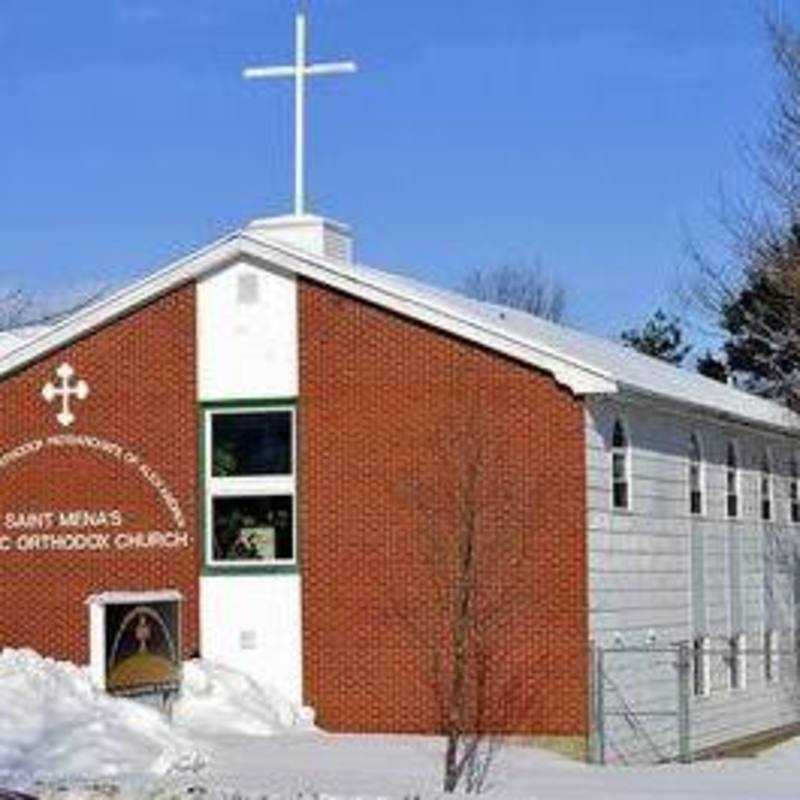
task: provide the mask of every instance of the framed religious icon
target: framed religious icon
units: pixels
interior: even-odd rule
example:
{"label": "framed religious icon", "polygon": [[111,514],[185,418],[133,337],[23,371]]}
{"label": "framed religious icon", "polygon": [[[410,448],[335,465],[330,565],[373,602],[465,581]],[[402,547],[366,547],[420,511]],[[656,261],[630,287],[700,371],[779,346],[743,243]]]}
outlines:
{"label": "framed religious icon", "polygon": [[89,598],[92,672],[95,683],[111,694],[127,696],[174,693],[180,689],[181,675],[180,609],[182,598],[179,592],[169,591],[158,592],[111,592]]}

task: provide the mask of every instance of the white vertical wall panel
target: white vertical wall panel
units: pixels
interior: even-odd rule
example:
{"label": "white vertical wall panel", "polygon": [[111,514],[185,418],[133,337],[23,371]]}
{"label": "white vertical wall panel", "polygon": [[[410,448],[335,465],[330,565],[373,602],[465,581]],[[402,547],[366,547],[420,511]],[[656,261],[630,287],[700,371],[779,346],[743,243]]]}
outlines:
{"label": "white vertical wall panel", "polygon": [[301,620],[300,575],[215,575],[201,577],[201,653],[203,657],[232,667],[272,685],[293,702],[302,703]]}
{"label": "white vertical wall panel", "polygon": [[[607,632],[600,615],[613,611],[630,593],[646,596],[648,587],[662,587],[667,574],[675,590],[669,604],[675,609],[673,629],[684,639],[693,639],[691,577],[692,556],[702,555],[707,632],[727,642],[734,618],[741,618],[749,629],[765,627],[764,599],[769,596],[783,626],[794,627],[793,592],[786,574],[792,569],[790,540],[800,538],[800,526],[789,523],[788,490],[788,461],[795,443],[786,437],[643,406],[602,399],[587,403],[586,428],[588,481],[587,512],[592,629],[601,641]],[[609,444],[612,426],[618,415],[625,421],[631,445],[631,511],[612,511]],[[693,518],[688,511],[687,447],[692,432],[699,434],[703,446],[705,514]],[[741,514],[738,520],[727,520],[725,493],[725,459],[728,440],[736,441],[739,453]],[[773,523],[760,521],[759,486],[761,455],[767,446],[772,456],[774,495]],[[631,571],[625,592],[616,590],[614,575]],[[650,607],[655,612],[665,608],[665,600],[654,595]],[[631,644],[640,644],[644,631],[631,631]],[[694,540],[702,539],[701,554]],[[775,565],[765,570],[765,560]]]}
{"label": "white vertical wall panel", "polygon": [[[200,402],[290,398],[298,395],[297,283],[295,276],[240,262],[203,277],[197,284],[198,393]],[[295,702],[302,703],[302,630],[300,574],[219,574],[204,576],[200,580],[201,655],[268,682]]]}
{"label": "white vertical wall panel", "polygon": [[253,398],[279,398],[296,396],[298,389],[297,289],[295,276],[271,271],[244,263],[236,263],[202,278],[197,286],[198,384],[201,401]]}

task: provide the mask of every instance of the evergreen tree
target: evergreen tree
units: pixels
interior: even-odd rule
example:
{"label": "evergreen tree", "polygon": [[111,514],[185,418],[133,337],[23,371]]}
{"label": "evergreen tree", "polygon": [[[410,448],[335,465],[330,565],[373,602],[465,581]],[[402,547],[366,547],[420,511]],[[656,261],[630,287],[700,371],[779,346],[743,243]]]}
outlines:
{"label": "evergreen tree", "polygon": [[723,383],[727,383],[728,379],[728,368],[723,359],[717,357],[708,349],[705,354],[697,359],[696,366],[697,372],[704,376]]}
{"label": "evergreen tree", "polygon": [[662,309],[658,309],[641,329],[634,328],[624,331],[621,335],[622,340],[625,345],[642,353],[667,362],[676,366],[680,366],[693,347],[684,342],[684,335],[680,318],[676,316],[669,317]]}
{"label": "evergreen tree", "polygon": [[[766,12],[765,21],[775,69],[776,82],[774,99],[763,118],[763,132],[746,147],[746,165],[754,177],[756,190],[745,197],[724,199],[719,213],[727,247],[710,257],[699,247],[689,246],[699,272],[689,297],[718,324],[723,338],[722,357],[729,374],[740,388],[781,401],[800,411],[800,156],[800,27],[785,14]],[[704,368],[715,370],[714,364],[705,361]]]}
{"label": "evergreen tree", "polygon": [[796,405],[800,396],[800,311],[798,307],[800,283],[800,224],[795,224],[784,234],[774,234],[768,248],[764,248],[758,265],[747,273],[738,292],[722,307],[720,324],[727,337],[723,346],[729,371],[737,377],[737,383],[749,391]]}

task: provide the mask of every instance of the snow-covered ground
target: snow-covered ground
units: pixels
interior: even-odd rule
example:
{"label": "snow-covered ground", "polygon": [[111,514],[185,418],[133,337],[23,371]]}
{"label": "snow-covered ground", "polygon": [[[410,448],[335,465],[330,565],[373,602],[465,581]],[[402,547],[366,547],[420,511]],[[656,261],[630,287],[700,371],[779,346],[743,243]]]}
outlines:
{"label": "snow-covered ground", "polygon": [[[209,773],[215,776],[215,787],[236,787],[246,795],[288,795],[301,792],[345,797],[438,798],[441,742],[432,738],[361,736],[328,736],[313,733],[244,742],[219,742],[211,761]],[[487,795],[497,798],[523,798],[543,800],[678,800],[702,798],[706,800],[797,800],[800,796],[800,742],[793,742],[763,758],[665,767],[641,768],[592,767],[527,747],[506,747],[499,752],[488,781]]]}
{"label": "snow-covered ground", "polygon": [[[230,670],[201,661],[186,664],[184,692],[170,725],[157,710],[135,702],[110,698],[93,690],[84,670],[25,651],[4,650],[0,655],[0,786],[23,789],[42,797],[75,798],[191,798],[304,797],[371,798],[438,797],[442,743],[434,737],[329,735],[315,729],[301,709],[294,708],[274,691]],[[531,747],[507,746],[499,751],[488,781],[487,793],[497,798],[537,798],[541,800],[724,798],[728,800],[794,800],[800,796],[800,740],[794,740],[755,759],[647,768],[592,768]]]}
{"label": "snow-covered ground", "polygon": [[237,672],[208,662],[196,661],[185,663],[181,698],[174,704],[171,724],[159,708],[132,700],[113,698],[93,688],[87,669],[41,657],[32,651],[4,649],[0,655],[0,786],[26,787],[41,781],[74,781],[84,778],[122,778],[199,770],[209,758],[205,749],[218,740],[264,740],[280,734],[313,730],[307,713],[289,703],[274,691]]}

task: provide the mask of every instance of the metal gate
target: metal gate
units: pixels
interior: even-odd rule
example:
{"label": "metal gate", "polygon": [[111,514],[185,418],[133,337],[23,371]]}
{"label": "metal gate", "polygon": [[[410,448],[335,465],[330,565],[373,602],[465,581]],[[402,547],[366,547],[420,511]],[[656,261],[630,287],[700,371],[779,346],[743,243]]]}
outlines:
{"label": "metal gate", "polygon": [[687,673],[691,671],[691,654],[686,644],[672,647],[631,648],[627,647],[592,647],[592,734],[590,744],[590,758],[597,764],[613,764],[656,763],[674,760],[689,760],[688,723],[688,692],[690,684]]}
{"label": "metal gate", "polygon": [[771,731],[793,731],[800,722],[800,693],[798,689],[798,658],[795,650],[779,650],[774,647],[737,650],[733,642],[706,640],[699,651],[697,642],[655,647],[590,647],[590,722],[589,761],[600,764],[634,764],[676,761],[686,762],[715,750],[722,751],[732,743],[753,739]]}

